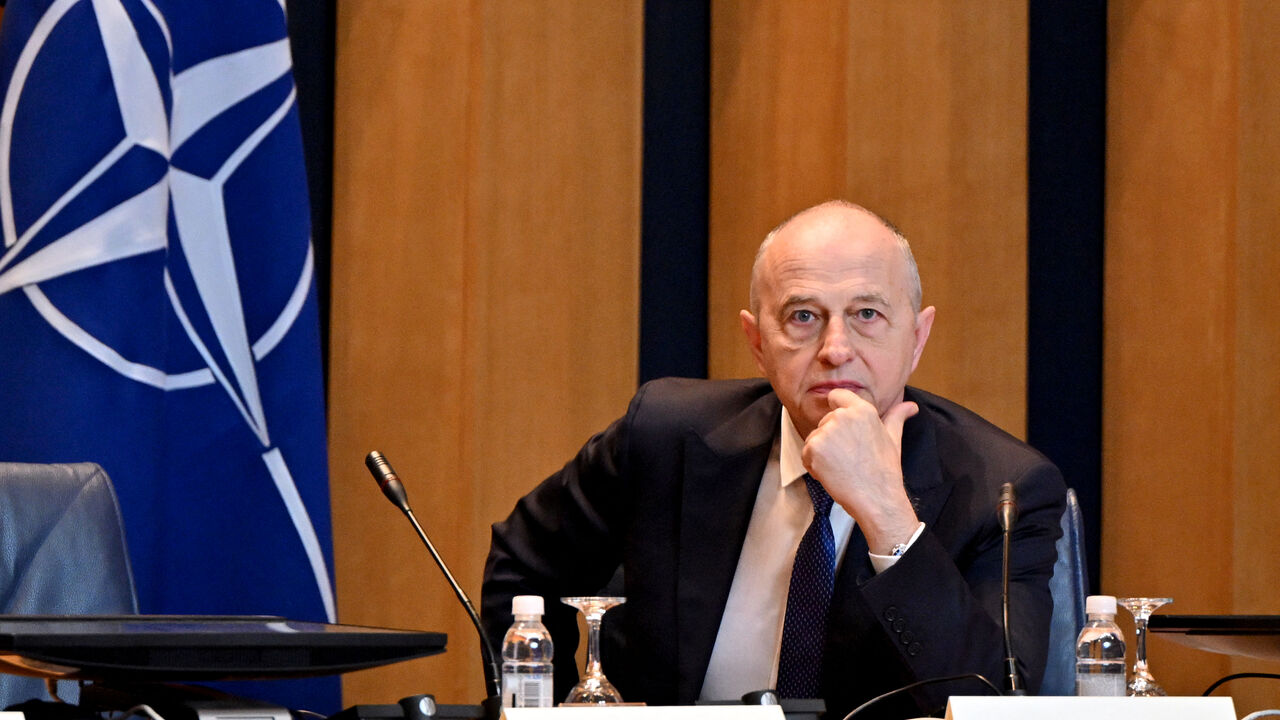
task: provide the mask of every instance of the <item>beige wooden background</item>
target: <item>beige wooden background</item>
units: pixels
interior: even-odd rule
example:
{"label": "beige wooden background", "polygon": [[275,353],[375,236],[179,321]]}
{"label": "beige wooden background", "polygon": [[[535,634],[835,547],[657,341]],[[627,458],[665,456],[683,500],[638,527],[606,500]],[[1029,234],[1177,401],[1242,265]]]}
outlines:
{"label": "beige wooden background", "polygon": [[402,516],[378,492],[361,463],[368,450],[381,449],[404,478],[415,512],[476,603],[491,525],[535,479],[556,469],[587,436],[617,415],[635,385],[636,363],[642,32],[641,2],[431,2],[427,1],[339,3],[330,400],[331,474],[339,616],[345,622],[447,631],[451,650],[444,656],[351,675],[345,681],[345,702],[390,702],[408,694],[431,691],[445,702],[475,701],[483,696],[478,641],[456,601]]}
{"label": "beige wooden background", "polygon": [[[1280,157],[1280,79],[1274,69],[1280,58],[1280,4],[1263,0],[1226,0],[1212,3],[1112,0],[1109,9],[1108,117],[1102,579],[1108,593],[1169,595],[1175,599],[1168,613],[1280,613],[1280,538],[1274,530],[1280,508],[1275,474],[1280,465],[1280,332],[1277,328],[1280,267],[1280,188],[1275,169]],[[1155,637],[1150,646],[1154,671],[1172,691],[1197,694],[1227,672],[1280,668],[1181,648]],[[1239,712],[1280,705],[1280,690],[1262,680],[1245,680],[1230,685]]]}
{"label": "beige wooden background", "polygon": [[[347,677],[345,703],[382,702],[428,690],[447,702],[477,701],[483,691],[475,640],[461,611],[398,513],[378,493],[361,465],[366,451],[381,448],[404,476],[415,510],[476,600],[489,529],[532,484],[565,461],[588,435],[622,412],[636,381],[643,0],[367,0],[339,3],[330,408],[332,488],[340,620],[446,631],[449,654]],[[1280,5],[1261,0],[1112,0],[1109,19],[1103,591],[1171,594],[1178,612],[1280,612],[1271,592],[1280,569],[1271,526],[1278,507],[1271,473],[1280,463],[1280,331],[1275,330],[1278,212],[1276,185]],[[1025,427],[1027,3],[1022,0],[715,0],[712,35],[710,350],[714,377],[753,374],[736,329],[751,255],[764,232],[799,208],[837,195],[864,203],[897,223],[912,238],[938,322],[915,382],[968,404],[1018,435]],[[1156,674],[1175,693],[1197,693],[1224,672],[1255,667],[1152,641]],[[1280,698],[1264,686],[1235,688],[1240,711]]]}

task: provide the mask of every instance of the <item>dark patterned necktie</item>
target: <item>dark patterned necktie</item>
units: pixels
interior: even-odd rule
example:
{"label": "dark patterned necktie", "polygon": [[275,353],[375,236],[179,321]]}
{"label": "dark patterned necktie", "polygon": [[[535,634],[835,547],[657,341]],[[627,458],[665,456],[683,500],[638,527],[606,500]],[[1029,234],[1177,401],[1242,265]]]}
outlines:
{"label": "dark patterned necktie", "polygon": [[819,482],[806,473],[803,477],[814,506],[814,516],[798,546],[790,581],[781,642],[777,688],[779,695],[788,698],[818,698],[827,616],[834,583],[835,545],[829,517],[833,501]]}

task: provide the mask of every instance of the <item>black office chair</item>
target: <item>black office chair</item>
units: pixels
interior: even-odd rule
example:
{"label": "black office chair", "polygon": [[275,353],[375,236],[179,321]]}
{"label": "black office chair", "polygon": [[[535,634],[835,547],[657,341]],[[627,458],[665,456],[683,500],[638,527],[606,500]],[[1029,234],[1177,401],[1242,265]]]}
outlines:
{"label": "black office chair", "polygon": [[1050,630],[1049,649],[1045,672],[1041,685],[1039,695],[1075,695],[1075,641],[1086,620],[1085,603],[1087,592],[1087,580],[1085,568],[1083,529],[1080,507],[1074,490],[1068,488],[1065,509],[1061,522],[1063,533],[1057,543],[1058,554],[1050,584],[1054,607]]}
{"label": "black office chair", "polygon": [[[94,463],[52,464],[0,463],[0,612],[7,614],[137,614],[138,608],[120,510],[112,484],[104,470]],[[49,699],[43,679],[0,674],[0,708],[31,699]],[[73,702],[74,687],[63,682],[58,695]]]}

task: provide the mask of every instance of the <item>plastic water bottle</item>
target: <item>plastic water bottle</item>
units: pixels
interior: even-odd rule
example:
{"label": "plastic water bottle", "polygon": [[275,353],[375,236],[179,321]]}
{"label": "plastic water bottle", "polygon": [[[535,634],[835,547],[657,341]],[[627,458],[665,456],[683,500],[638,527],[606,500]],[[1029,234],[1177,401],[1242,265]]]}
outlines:
{"label": "plastic water bottle", "polygon": [[1115,622],[1117,602],[1115,596],[1089,596],[1086,601],[1087,622],[1079,634],[1076,646],[1076,696],[1126,696],[1125,653],[1125,643],[1120,629]]}
{"label": "plastic water bottle", "polygon": [[512,601],[513,624],[505,635],[501,651],[503,659],[502,667],[503,679],[502,697],[504,708],[537,707],[553,707],[553,643],[549,632],[541,620],[544,610],[544,599],[540,596],[524,595],[514,597]]}

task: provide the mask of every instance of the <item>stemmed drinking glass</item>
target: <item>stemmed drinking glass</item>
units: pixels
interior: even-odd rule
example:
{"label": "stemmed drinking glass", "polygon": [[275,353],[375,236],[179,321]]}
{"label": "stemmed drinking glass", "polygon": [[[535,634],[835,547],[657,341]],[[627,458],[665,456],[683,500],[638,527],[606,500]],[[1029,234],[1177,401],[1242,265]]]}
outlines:
{"label": "stemmed drinking glass", "polygon": [[1146,646],[1146,637],[1148,621],[1153,612],[1158,608],[1172,602],[1172,598],[1155,598],[1133,597],[1117,599],[1118,604],[1124,607],[1132,614],[1135,624],[1136,646],[1135,661],[1132,678],[1128,685],[1128,695],[1142,697],[1166,696],[1166,692],[1157,684],[1148,669]]}
{"label": "stemmed drinking glass", "polygon": [[601,669],[599,643],[601,621],[606,611],[625,602],[625,597],[584,596],[586,597],[561,597],[562,602],[578,609],[585,617],[588,633],[588,644],[586,668],[584,676],[571,690],[564,703],[577,704],[597,704],[622,703],[622,696],[607,679]]}

